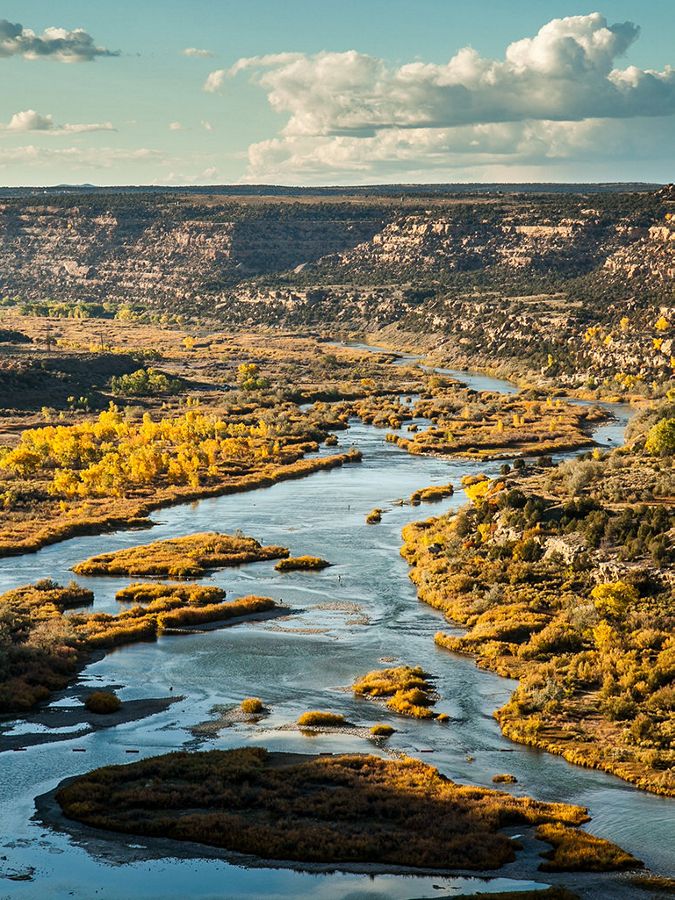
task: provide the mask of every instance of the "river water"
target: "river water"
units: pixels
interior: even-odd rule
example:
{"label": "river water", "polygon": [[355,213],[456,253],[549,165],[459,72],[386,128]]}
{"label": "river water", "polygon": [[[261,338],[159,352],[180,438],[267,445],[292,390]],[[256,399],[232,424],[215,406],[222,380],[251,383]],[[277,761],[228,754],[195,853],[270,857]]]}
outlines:
{"label": "river water", "polygon": [[[334,566],[319,573],[276,573],[271,561],[220,571],[202,580],[226,588],[229,599],[253,592],[285,601],[295,612],[290,617],[197,634],[161,637],[156,643],[122,647],[86,669],[81,678],[87,684],[116,684],[123,700],[182,694],[186,699],[145,720],[0,756],[0,874],[34,868],[34,880],[14,883],[0,877],[0,897],[145,898],[214,897],[423,898],[484,891],[485,883],[476,879],[305,873],[273,868],[248,869],[212,859],[164,859],[115,865],[32,821],[35,797],[53,788],[61,779],[98,767],[196,745],[189,728],[207,719],[214,704],[234,705],[247,696],[259,696],[273,711],[259,726],[235,725],[199,745],[202,749],[250,744],[286,751],[379,751],[363,738],[344,734],[307,737],[291,730],[277,730],[308,709],[330,709],[361,725],[388,721],[398,729],[388,746],[428,760],[455,780],[489,786],[495,772],[512,772],[519,781],[508,791],[588,806],[593,818],[588,830],[616,841],[657,871],[668,873],[675,832],[671,801],[638,791],[610,775],[573,766],[557,757],[512,743],[502,736],[491,712],[507,700],[516,683],[477,669],[472,660],[435,648],[433,632],[447,626],[440,614],[417,601],[405,561],[399,555],[401,527],[410,521],[445,512],[466,502],[461,488],[446,501],[414,508],[394,504],[420,487],[450,482],[458,486],[463,475],[480,471],[494,475],[501,464],[412,456],[385,441],[385,432],[353,420],[350,430],[339,434],[340,447],[359,446],[364,462],[247,493],[214,498],[157,511],[153,531],[124,531],[63,541],[33,554],[0,560],[0,591],[44,577],[69,581],[71,565],[93,554],[205,530],[233,531],[238,528],[262,541],[288,546],[293,555],[314,554],[328,558]],[[360,674],[383,665],[383,656],[400,664],[421,665],[434,674],[441,699],[436,708],[452,717],[448,725],[399,717],[352,696],[345,688]],[[119,610],[113,594],[130,580],[77,578],[95,591],[96,609]],[[627,411],[618,408],[619,419],[601,432],[604,438],[620,442]],[[506,879],[491,880],[491,890],[523,889],[531,883]],[[513,386],[485,376],[464,376],[481,379],[480,389],[502,390]],[[364,515],[376,505],[385,510],[380,525],[366,526]]]}

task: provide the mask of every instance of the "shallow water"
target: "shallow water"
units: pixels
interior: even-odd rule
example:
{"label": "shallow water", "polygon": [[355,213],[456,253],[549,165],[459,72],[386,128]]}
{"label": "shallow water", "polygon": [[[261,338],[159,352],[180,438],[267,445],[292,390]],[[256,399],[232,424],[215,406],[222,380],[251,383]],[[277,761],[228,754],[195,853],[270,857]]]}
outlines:
{"label": "shallow water", "polygon": [[[209,530],[242,530],[264,542],[287,545],[293,554],[320,554],[335,565],[321,572],[277,573],[271,561],[218,572],[202,581],[225,587],[230,598],[253,592],[284,600],[294,611],[289,617],[198,634],[162,637],[157,643],[134,645],[114,651],[82,673],[85,684],[117,684],[122,700],[182,694],[186,699],[148,719],[0,756],[0,856],[0,873],[35,867],[35,880],[16,884],[0,879],[0,897],[91,897],[94,884],[100,897],[361,897],[414,898],[466,893],[482,885],[467,879],[303,873],[271,868],[245,869],[221,861],[168,859],[117,866],[94,857],[69,839],[31,823],[34,797],[54,787],[62,778],[105,764],[118,763],[185,747],[227,747],[249,743],[287,751],[369,751],[373,744],[353,735],[300,736],[299,732],[276,730],[308,709],[331,709],[364,726],[387,721],[399,729],[387,745],[430,761],[453,779],[489,786],[495,772],[513,772],[519,783],[505,788],[518,794],[587,805],[593,818],[590,830],[615,840],[658,871],[668,872],[675,843],[675,824],[670,801],[637,791],[612,776],[575,767],[554,756],[512,743],[502,736],[491,712],[507,700],[515,683],[476,668],[472,660],[435,648],[432,634],[445,625],[442,616],[418,601],[399,552],[403,524],[460,506],[465,498],[461,490],[445,501],[414,508],[391,503],[428,484],[459,483],[463,474],[480,471],[494,475],[500,464],[410,456],[385,440],[385,432],[354,421],[350,430],[339,434],[340,446],[359,445],[365,461],[249,493],[208,499],[155,512],[154,529],[75,538],[22,557],[0,560],[0,591],[46,576],[67,582],[73,564],[91,555],[177,535]],[[356,676],[382,664],[382,657],[394,657],[397,663],[420,664],[435,675],[441,699],[437,708],[452,716],[449,724],[402,719],[345,691]],[[249,695],[260,696],[273,712],[257,726],[239,725],[224,729],[216,739],[196,741],[188,728],[207,719],[214,704],[235,704]],[[95,591],[95,609],[119,610],[113,594],[130,579],[77,578]],[[379,525],[365,525],[365,514],[376,505],[386,510]],[[493,888],[522,888],[528,885],[502,879]],[[623,423],[613,424],[619,440]]]}

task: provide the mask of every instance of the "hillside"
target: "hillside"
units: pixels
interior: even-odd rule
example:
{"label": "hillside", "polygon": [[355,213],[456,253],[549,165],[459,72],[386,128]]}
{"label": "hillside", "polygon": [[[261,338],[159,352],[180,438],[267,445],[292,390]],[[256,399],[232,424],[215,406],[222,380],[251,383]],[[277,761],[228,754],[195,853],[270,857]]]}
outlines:
{"label": "hillside", "polygon": [[535,374],[593,389],[608,381],[618,390],[670,379],[673,350],[668,328],[653,331],[661,316],[671,325],[675,268],[675,193],[672,186],[655,191],[558,193],[484,191],[467,194],[401,190],[399,197],[378,189],[343,194],[293,193],[263,196],[163,192],[58,191],[7,196],[0,203],[0,293],[3,303],[46,315],[69,315],[79,303],[78,315],[173,317],[196,324],[215,319],[236,325],[277,324],[375,334],[393,346],[440,350],[444,360],[458,365],[507,366],[524,377]]}

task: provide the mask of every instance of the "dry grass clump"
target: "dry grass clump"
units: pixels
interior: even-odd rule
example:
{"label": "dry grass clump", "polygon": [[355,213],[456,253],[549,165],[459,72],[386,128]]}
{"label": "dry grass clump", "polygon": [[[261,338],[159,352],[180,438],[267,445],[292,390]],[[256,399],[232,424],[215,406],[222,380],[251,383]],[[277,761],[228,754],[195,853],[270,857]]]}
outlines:
{"label": "dry grass clump", "polygon": [[411,758],[388,760],[368,755],[353,755],[308,757],[299,762],[297,757],[270,753],[263,748],[249,747],[227,751],[177,752],[121,766],[111,766],[95,770],[58,789],[56,798],[66,816],[91,826],[127,833],[199,842],[265,858],[315,862],[365,862],[417,867],[493,869],[513,860],[518,845],[499,830],[506,826],[554,823],[578,824],[587,818],[583,808],[509,796],[498,791],[455,784],[432,767]]}
{"label": "dry grass clump", "polygon": [[411,505],[416,506],[423,502],[435,502],[453,495],[454,489],[452,484],[433,486],[417,490],[411,494],[410,499]]}
{"label": "dry grass clump", "polygon": [[610,841],[592,835],[587,832],[570,828],[562,823],[541,823],[536,830],[536,837],[552,845],[553,849],[543,854],[547,861],[540,865],[541,871],[614,871],[642,867],[643,863]]}
{"label": "dry grass clump", "polygon": [[212,569],[288,556],[288,549],[278,546],[263,546],[253,538],[240,535],[230,535],[215,533],[201,533],[183,537],[154,542],[149,544],[95,556],[74,566],[72,570],[81,575],[132,576],[154,576],[183,578],[199,576]]}
{"label": "dry grass clump", "polygon": [[325,559],[309,555],[296,557],[290,557],[280,560],[275,564],[275,569],[282,572],[296,570],[321,570],[332,565]]}
{"label": "dry grass clump", "polygon": [[428,707],[435,704],[437,698],[429,680],[430,676],[420,667],[401,666],[372,671],[358,679],[352,686],[353,692],[358,695],[381,699],[387,698],[387,707],[398,714],[419,718],[434,718],[436,714]]}
{"label": "dry grass clump", "polygon": [[371,727],[370,731],[373,736],[380,737],[388,737],[395,733],[396,729],[393,728],[393,726],[383,723],[377,723]]}
{"label": "dry grass clump", "polygon": [[157,625],[160,631],[232,619],[268,611],[277,608],[277,603],[270,598],[251,595],[230,602],[211,604],[200,606],[186,606],[165,612],[160,613],[157,617]]}
{"label": "dry grass clump", "polygon": [[198,606],[219,602],[225,598],[226,593],[224,589],[214,586],[144,583],[140,582],[121,589],[115,594],[117,602],[144,604],[152,604],[159,600],[176,599],[181,605],[186,604]]}
{"label": "dry grass clump", "polygon": [[381,522],[382,514],[382,510],[379,508],[373,508],[367,515],[365,520],[367,524],[376,524]]}
{"label": "dry grass clump", "polygon": [[240,710],[246,714],[252,715],[262,713],[265,709],[262,699],[255,697],[244,698],[240,704]]}
{"label": "dry grass clump", "polygon": [[300,715],[297,720],[297,724],[302,727],[308,726],[319,727],[336,727],[345,726],[349,724],[343,715],[325,711],[309,711]]}
{"label": "dry grass clump", "polygon": [[506,783],[510,784],[517,783],[517,779],[514,775],[506,773],[502,773],[496,774],[492,777],[492,783]]}
{"label": "dry grass clump", "polygon": [[91,712],[98,714],[110,714],[117,711],[121,708],[122,704],[120,700],[115,693],[108,691],[95,691],[87,696],[84,702],[86,709]]}

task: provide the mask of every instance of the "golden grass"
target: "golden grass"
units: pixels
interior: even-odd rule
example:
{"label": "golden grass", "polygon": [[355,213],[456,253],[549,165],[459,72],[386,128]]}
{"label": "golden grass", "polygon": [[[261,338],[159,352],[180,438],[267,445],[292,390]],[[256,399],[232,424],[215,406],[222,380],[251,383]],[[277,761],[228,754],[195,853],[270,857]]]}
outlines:
{"label": "golden grass", "polygon": [[122,766],[109,766],[83,775],[57,791],[56,798],[66,816],[91,826],[125,833],[199,842],[265,858],[315,862],[364,862],[417,867],[493,869],[514,860],[517,844],[499,830],[507,826],[551,823],[581,824],[587,817],[584,808],[514,797],[491,789],[456,785],[432,767],[410,758],[391,760],[368,755],[319,756],[300,759],[272,754],[261,748],[249,747],[230,751],[178,752]]}
{"label": "golden grass", "polygon": [[542,871],[613,871],[642,867],[642,863],[610,841],[595,836],[581,830],[570,828],[560,823],[541,823],[536,830],[536,837],[552,845],[554,849],[545,853],[546,861],[539,866]]}
{"label": "golden grass", "polygon": [[240,706],[241,711],[250,715],[261,713],[264,711],[265,707],[261,699],[256,697],[249,697],[241,701]]}
{"label": "golden grass", "polygon": [[324,559],[309,555],[295,557],[290,557],[280,560],[275,564],[275,569],[282,572],[297,570],[310,570],[317,571],[331,566],[331,563]]}
{"label": "golden grass", "polygon": [[382,510],[379,508],[375,508],[366,515],[365,520],[367,524],[376,524],[381,522],[382,514]]}
{"label": "golden grass", "polygon": [[276,602],[270,598],[251,595],[230,602],[224,603],[209,604],[204,606],[188,606],[160,613],[157,617],[157,625],[160,632],[183,627],[228,620],[256,614],[277,608]]}
{"label": "golden grass", "polygon": [[514,775],[506,773],[500,773],[492,776],[492,782],[497,784],[501,783],[505,783],[510,784],[517,783],[517,779]]}
{"label": "golden grass", "polygon": [[288,555],[288,549],[277,546],[263,546],[252,537],[214,533],[201,533],[182,537],[165,540],[95,556],[74,566],[72,570],[81,575],[92,576],[98,575],[113,576],[154,576],[180,578],[197,577],[212,569],[283,557]]}
{"label": "golden grass", "polygon": [[227,592],[223,589],[215,586],[205,586],[194,584],[133,583],[127,587],[119,590],[116,594],[116,601],[126,603],[149,604],[166,599],[176,599],[181,605],[186,604],[199,606],[219,602],[225,598]]}

